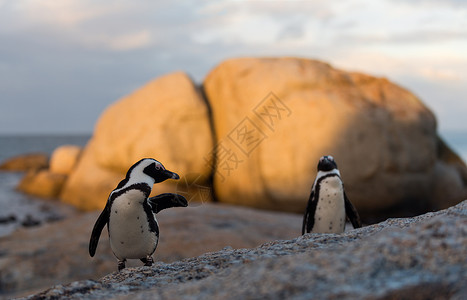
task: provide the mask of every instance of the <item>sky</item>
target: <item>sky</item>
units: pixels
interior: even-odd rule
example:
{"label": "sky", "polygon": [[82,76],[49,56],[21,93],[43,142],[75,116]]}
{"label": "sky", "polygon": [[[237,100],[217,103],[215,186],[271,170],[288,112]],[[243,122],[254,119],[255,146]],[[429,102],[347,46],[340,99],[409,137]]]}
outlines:
{"label": "sky", "polygon": [[439,130],[467,130],[467,0],[430,0],[262,1],[217,0],[213,1],[81,0],[0,0],[0,134],[59,133],[91,133],[99,116],[107,106],[158,76],[180,70],[187,72],[197,83],[201,83],[209,71],[225,59],[243,56],[296,56],[322,60],[340,69],[363,72],[371,75],[385,77],[415,93],[437,115]]}

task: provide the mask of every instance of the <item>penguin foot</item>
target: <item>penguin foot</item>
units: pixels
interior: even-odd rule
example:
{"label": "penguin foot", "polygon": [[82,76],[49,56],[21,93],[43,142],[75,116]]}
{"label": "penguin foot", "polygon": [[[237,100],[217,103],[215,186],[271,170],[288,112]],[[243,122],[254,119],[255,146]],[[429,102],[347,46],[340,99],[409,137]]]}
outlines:
{"label": "penguin foot", "polygon": [[148,255],[146,258],[142,258],[140,259],[144,264],[144,266],[152,266],[152,265],[154,261],[153,262],[153,257]]}
{"label": "penguin foot", "polygon": [[119,260],[118,263],[118,271],[120,271],[125,268],[125,265],[126,259],[122,259],[124,260]]}

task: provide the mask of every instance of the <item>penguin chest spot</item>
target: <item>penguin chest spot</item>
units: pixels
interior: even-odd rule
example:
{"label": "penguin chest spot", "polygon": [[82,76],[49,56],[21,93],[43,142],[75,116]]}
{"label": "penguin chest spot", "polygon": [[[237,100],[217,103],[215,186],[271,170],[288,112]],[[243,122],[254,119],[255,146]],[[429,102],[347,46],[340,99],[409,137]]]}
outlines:
{"label": "penguin chest spot", "polygon": [[[120,259],[124,259],[128,258],[132,259],[143,258],[153,253],[157,245],[158,239],[157,233],[150,231],[148,216],[143,207],[143,203],[146,198],[143,192],[136,190],[132,190],[115,199],[112,205],[109,222],[109,231],[111,247],[115,255]],[[150,217],[154,217],[151,213]]]}
{"label": "penguin chest spot", "polygon": [[311,232],[328,233],[340,233],[344,231],[346,214],[345,216],[344,190],[343,185],[339,177],[332,177],[324,179],[321,183],[315,217],[315,223]]}

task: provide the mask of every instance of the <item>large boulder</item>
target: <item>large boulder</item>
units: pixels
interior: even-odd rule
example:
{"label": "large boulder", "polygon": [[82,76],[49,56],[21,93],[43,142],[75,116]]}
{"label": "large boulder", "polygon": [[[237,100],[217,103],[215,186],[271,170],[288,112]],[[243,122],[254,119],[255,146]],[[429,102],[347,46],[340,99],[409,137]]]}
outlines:
{"label": "large boulder", "polygon": [[[161,162],[169,169],[183,176],[182,180],[189,182],[196,181],[205,184],[210,174],[209,162],[211,158],[209,152],[213,146],[208,109],[200,93],[188,76],[180,71],[160,77],[150,82],[145,86],[108,107],[99,119],[92,138],[85,150],[75,171],[71,174],[62,194],[62,198],[65,202],[72,203],[83,209],[94,209],[103,207],[109,193],[123,177],[130,166],[142,158],[147,157],[155,158]],[[157,192],[172,191],[176,188],[169,181],[158,185]]]}
{"label": "large boulder", "polygon": [[394,219],[341,234],[309,234],[289,240],[274,241],[252,249],[234,249],[228,248],[170,264],[158,263],[151,267],[128,268],[120,272],[114,272],[98,280],[88,280],[55,286],[43,292],[32,295],[30,299],[213,299],[467,299],[467,263],[465,252],[467,245],[467,201],[447,210],[406,219]]}
{"label": "large boulder", "polygon": [[214,186],[217,198],[222,202],[233,203],[276,210],[300,212],[304,210],[315,175],[318,159],[323,155],[334,155],[341,172],[348,196],[362,214],[368,218],[372,215],[381,216],[411,214],[448,207],[467,197],[467,186],[466,165],[437,137],[435,117],[432,112],[412,93],[386,79],[335,69],[328,64],[313,60],[293,58],[242,58],[225,61],[210,72],[204,83],[205,93],[211,106],[217,144],[213,151],[216,155]]}

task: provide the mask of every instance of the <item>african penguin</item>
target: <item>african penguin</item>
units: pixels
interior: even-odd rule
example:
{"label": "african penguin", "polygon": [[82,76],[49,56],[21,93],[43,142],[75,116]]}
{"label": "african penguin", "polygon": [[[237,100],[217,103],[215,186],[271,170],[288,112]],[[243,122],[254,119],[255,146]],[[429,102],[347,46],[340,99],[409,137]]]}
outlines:
{"label": "african penguin", "polygon": [[346,216],[350,221],[354,228],[361,228],[361,223],[360,218],[355,208],[346,196],[343,183],[337,165],[332,156],[324,156],[320,158],[318,165],[318,173],[313,185],[304,216],[302,228],[302,234],[311,232],[318,233],[343,233],[345,228]]}
{"label": "african penguin", "polygon": [[110,194],[104,209],[98,218],[92,231],[89,247],[89,253],[92,258],[95,254],[102,229],[107,225],[110,243],[112,251],[118,260],[118,270],[125,268],[126,259],[140,259],[147,266],[151,266],[153,262],[152,255],[156,249],[159,237],[159,229],[155,214],[166,208],[175,207],[184,207],[188,205],[186,199],[180,195],[169,193],[165,193],[154,197],[148,198],[155,183],[159,183],[169,179],[179,179],[179,175],[168,170],[157,160],[149,158],[144,158],[137,162],[127,170],[126,176]]}

